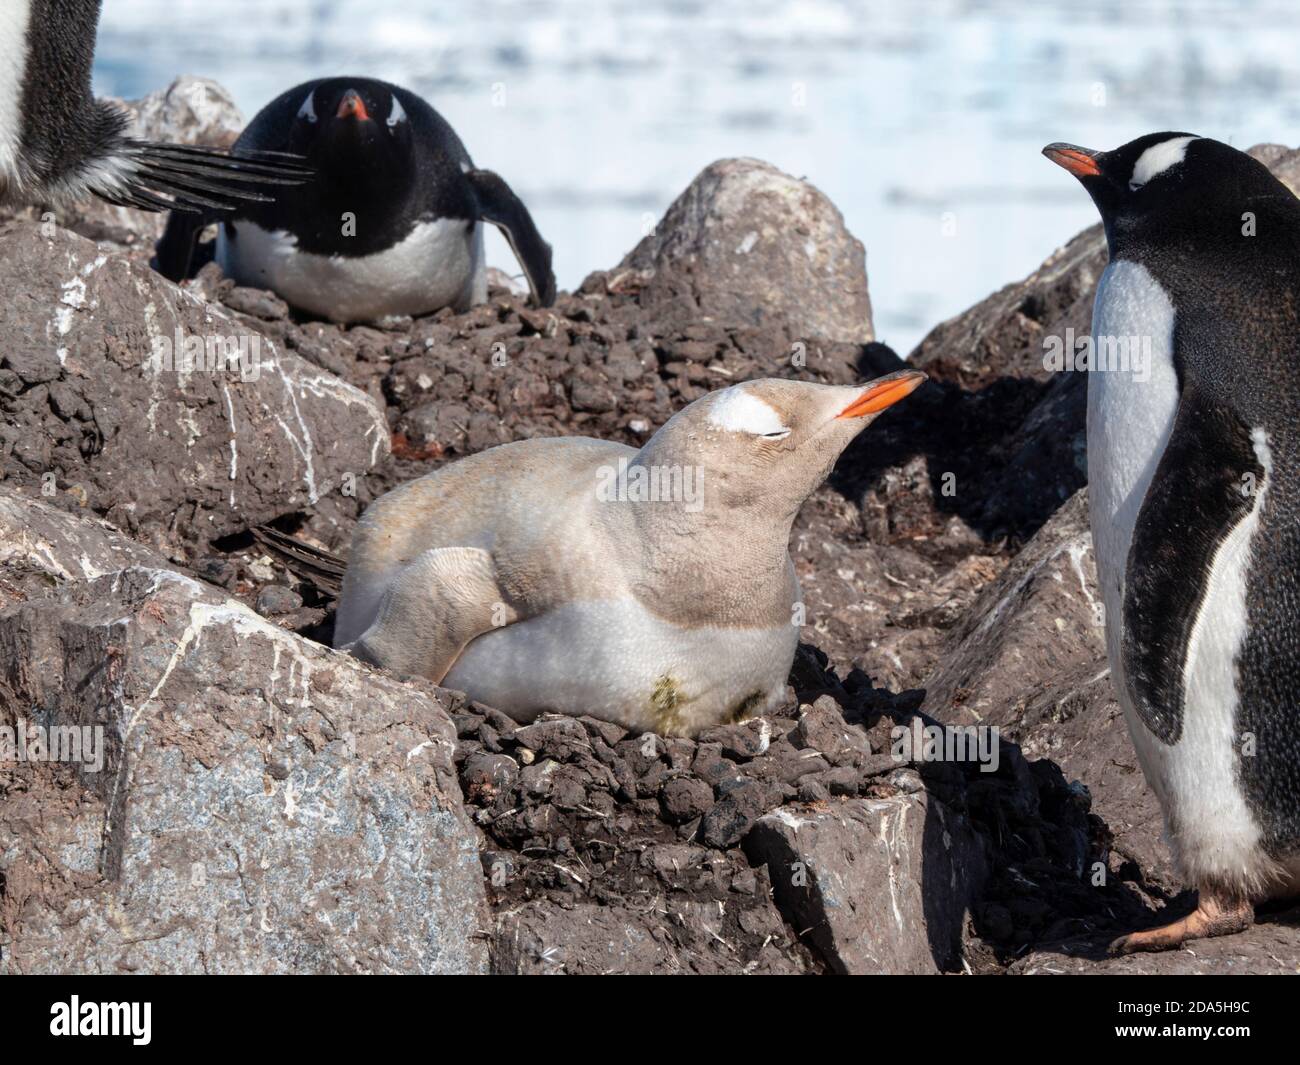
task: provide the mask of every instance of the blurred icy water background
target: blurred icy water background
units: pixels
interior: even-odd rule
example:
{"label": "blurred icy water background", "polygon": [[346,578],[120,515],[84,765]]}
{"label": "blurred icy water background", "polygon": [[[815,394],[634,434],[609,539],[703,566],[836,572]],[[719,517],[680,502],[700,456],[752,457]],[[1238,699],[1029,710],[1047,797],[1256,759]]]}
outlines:
{"label": "blurred icy water background", "polygon": [[[831,196],[866,247],[878,335],[904,353],[933,325],[1027,272],[1095,216],[1073,180],[1038,156],[1042,144],[1058,139],[1106,149],[1152,129],[1188,130],[1245,147],[1260,141],[1300,142],[1300,39],[1293,7],[1284,0],[1038,0],[247,0],[106,0],[96,71],[96,91],[131,98],[163,86],[181,71],[213,77],[230,88],[248,118],[277,93],[310,77],[352,73],[381,77],[420,92],[453,123],[478,164],[499,170],[523,197],[555,250],[560,285],[571,289],[592,269],[612,267],[702,167],[718,157],[752,154],[810,180]],[[493,239],[489,260],[517,273],[505,242]]]}

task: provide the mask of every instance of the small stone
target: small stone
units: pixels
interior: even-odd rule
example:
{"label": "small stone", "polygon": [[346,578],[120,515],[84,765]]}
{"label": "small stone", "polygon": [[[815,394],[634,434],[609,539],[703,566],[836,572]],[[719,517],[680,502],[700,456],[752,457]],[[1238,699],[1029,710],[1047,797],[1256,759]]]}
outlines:
{"label": "small stone", "polygon": [[256,599],[256,608],[259,614],[270,617],[292,613],[303,606],[303,599],[299,594],[291,589],[277,585],[270,585],[261,589]]}
{"label": "small stone", "polygon": [[707,729],[700,733],[700,743],[719,743],[723,756],[734,761],[747,761],[765,753],[770,745],[772,733],[770,723],[764,718],[755,718],[744,722]]}
{"label": "small stone", "polygon": [[707,813],[714,805],[713,789],[705,782],[697,778],[679,777],[666,782],[660,792],[661,803],[665,814],[672,823],[680,824]]}
{"label": "small stone", "polygon": [[800,802],[811,804],[815,803],[826,802],[830,797],[829,789],[819,780],[812,778],[805,778],[799,781],[797,797]]}
{"label": "small stone", "polygon": [[769,805],[767,788],[760,782],[748,779],[724,782],[721,789],[724,794],[702,819],[700,837],[703,843],[721,849],[726,849],[738,843],[763,814]]}
{"label": "small stone", "polygon": [[871,751],[870,743],[861,729],[846,722],[838,705],[832,697],[823,695],[801,712],[799,719],[792,738],[796,746],[818,750],[832,758],[853,752],[869,755]]}
{"label": "small stone", "polygon": [[897,770],[887,777],[888,782],[899,791],[906,794],[916,794],[926,790],[920,775],[913,769],[905,767]]}
{"label": "small stone", "polygon": [[202,579],[212,584],[228,589],[232,587],[237,580],[238,572],[236,565],[229,559],[220,557],[210,557],[199,560],[196,566],[196,571]]}
{"label": "small stone", "polygon": [[519,765],[505,754],[480,754],[468,758],[461,769],[461,780],[467,801],[479,805],[490,805],[501,793],[507,791],[519,776]]}
{"label": "small stone", "polygon": [[731,883],[731,891],[741,894],[753,895],[757,887],[757,878],[753,870],[747,867],[743,867],[734,873]]}
{"label": "small stone", "polygon": [[288,317],[289,309],[287,304],[273,293],[263,290],[236,286],[224,295],[223,301],[227,307],[255,318],[266,320],[280,320]]}

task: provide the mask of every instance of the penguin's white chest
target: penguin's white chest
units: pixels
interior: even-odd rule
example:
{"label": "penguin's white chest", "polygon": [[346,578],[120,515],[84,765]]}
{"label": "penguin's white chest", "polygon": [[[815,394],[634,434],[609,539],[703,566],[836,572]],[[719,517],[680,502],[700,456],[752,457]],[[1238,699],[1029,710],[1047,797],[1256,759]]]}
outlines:
{"label": "penguin's white chest", "polygon": [[235,239],[229,239],[224,225],[218,229],[216,257],[224,272],[241,285],[271,289],[296,308],[339,322],[368,321],[396,315],[421,315],[449,306],[460,312],[486,299],[486,276],[481,223],[467,224],[464,220],[442,219],[418,223],[406,238],[389,248],[365,257],[322,256],[298,250],[294,236],[284,231],[270,232],[248,221],[237,221]]}
{"label": "penguin's white chest", "polygon": [[1105,597],[1109,633],[1120,616],[1125,567],[1139,511],[1170,436],[1180,396],[1172,356],[1175,312],[1169,296],[1143,266],[1120,259],[1109,264],[1101,277],[1093,313],[1093,362],[1088,378],[1087,441],[1090,515],[1099,571]]}
{"label": "penguin's white chest", "polygon": [[442,682],[445,687],[460,690],[525,722],[544,710],[580,711],[630,728],[680,735],[726,720],[743,707],[746,717],[771,710],[780,701],[797,645],[798,629],[793,624],[767,628],[683,628],[655,616],[631,598],[571,603],[535,618],[486,633],[471,641]]}

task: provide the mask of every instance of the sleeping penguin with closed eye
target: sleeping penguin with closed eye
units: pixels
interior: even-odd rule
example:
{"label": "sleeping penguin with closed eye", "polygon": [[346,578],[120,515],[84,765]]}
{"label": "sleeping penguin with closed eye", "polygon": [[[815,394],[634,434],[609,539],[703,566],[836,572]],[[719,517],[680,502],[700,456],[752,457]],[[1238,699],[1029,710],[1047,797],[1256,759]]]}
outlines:
{"label": "sleeping penguin with closed eye", "polygon": [[[497,173],[476,168],[454,129],[426,101],[401,87],[366,78],[332,78],[308,82],[284,93],[261,110],[237,140],[236,149],[291,152],[304,156],[317,172],[315,180],[275,204],[251,204],[221,218],[173,215],[157,248],[155,267],[174,282],[190,278],[212,257],[237,284],[273,290],[298,311],[343,323],[431,313],[448,306],[459,312],[487,299],[483,222],[501,229],[523,268],[535,304],[552,305],[556,291],[551,248],[540,235],[526,207]],[[217,239],[204,247],[197,244],[201,229],[217,220]]]}

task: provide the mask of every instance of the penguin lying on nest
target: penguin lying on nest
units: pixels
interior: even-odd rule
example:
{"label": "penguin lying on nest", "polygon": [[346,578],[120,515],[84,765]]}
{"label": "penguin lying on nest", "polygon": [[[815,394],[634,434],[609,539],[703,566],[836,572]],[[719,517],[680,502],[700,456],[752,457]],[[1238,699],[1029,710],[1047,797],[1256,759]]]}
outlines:
{"label": "penguin lying on nest", "polygon": [[1145,775],[1161,803],[1176,861],[1200,898],[1193,914],[1164,927],[1132,933],[1113,944],[1115,952],[1167,949],[1190,939],[1234,932],[1250,926],[1254,902],[1300,893],[1300,299],[1300,201],[1259,162],[1225,144],[1183,133],[1157,133],[1105,153],[1054,143],[1043,152],[1082,181],[1103,218],[1110,254],[1093,311],[1094,359],[1088,378],[1087,446],[1091,524],[1103,597],[1110,671]]}
{"label": "penguin lying on nest", "polygon": [[284,536],[259,529],[261,541],[299,570],[343,577],[333,644],[371,663],[444,684],[526,722],[544,711],[587,715],[666,735],[693,735],[706,727],[766,712],[780,704],[797,647],[800,590],[789,551],[791,525],[804,500],[820,485],[845,447],[885,409],[908,395],[926,379],[919,371],[903,370],[853,388],[763,378],[708,394],[676,413],[641,449],[588,438],[540,438],[502,445],[458,461],[388,492],[368,508],[356,530],[348,564]]}
{"label": "penguin lying on nest", "polygon": [[239,284],[273,290],[299,311],[340,322],[374,321],[393,316],[427,314],[449,306],[459,312],[487,300],[482,222],[495,225],[504,233],[525,272],[535,304],[552,305],[556,292],[551,246],[542,239],[526,207],[497,173],[476,168],[452,127],[425,100],[397,86],[367,78],[332,78],[305,83],[284,93],[257,114],[235,144],[238,150],[292,152],[306,157],[319,176],[303,190],[272,205],[252,204],[221,220],[215,245],[197,246],[198,234],[212,218],[173,217],[157,249],[157,269],[176,282],[193,276],[211,257]]}
{"label": "penguin lying on nest", "polygon": [[112,204],[150,211],[228,210],[240,201],[270,202],[266,186],[300,184],[312,175],[299,158],[273,153],[227,152],[191,146],[141,141],[128,137],[129,116],[110,103],[92,98],[91,73],[101,0],[4,0],[0,5],[0,203],[60,206],[92,194]]}

